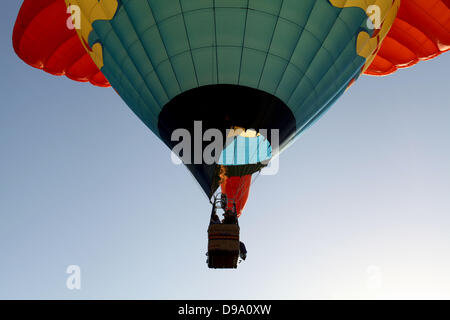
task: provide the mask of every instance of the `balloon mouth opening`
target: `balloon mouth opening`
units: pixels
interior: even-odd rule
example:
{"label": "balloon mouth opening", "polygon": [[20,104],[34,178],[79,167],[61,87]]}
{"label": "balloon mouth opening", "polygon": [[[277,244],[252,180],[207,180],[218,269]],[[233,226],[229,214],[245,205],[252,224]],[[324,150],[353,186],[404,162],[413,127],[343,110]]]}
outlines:
{"label": "balloon mouth opening", "polygon": [[[158,129],[159,135],[163,142],[172,150],[180,142],[172,140],[172,135],[175,130],[180,129],[186,130],[195,139],[195,122],[201,122],[203,133],[210,129],[217,129],[222,133],[224,150],[226,155],[232,155],[231,149],[247,144],[257,140],[265,145],[270,152],[262,157],[254,158],[248,155],[237,156],[238,160],[230,164],[222,159],[213,164],[190,162],[186,166],[200,185],[208,198],[216,191],[225,177],[244,176],[255,173],[267,165],[262,162],[271,156],[272,139],[270,134],[271,130],[277,130],[280,150],[287,144],[296,131],[296,122],[293,112],[283,101],[271,94],[261,90],[239,85],[221,84],[203,86],[186,91],[180,94],[167,103],[161,110],[158,120]],[[202,152],[212,141],[200,141]],[[191,147],[191,157],[195,154],[195,142]],[[231,129],[234,129],[231,139],[227,139]],[[269,134],[260,133],[266,129]]]}

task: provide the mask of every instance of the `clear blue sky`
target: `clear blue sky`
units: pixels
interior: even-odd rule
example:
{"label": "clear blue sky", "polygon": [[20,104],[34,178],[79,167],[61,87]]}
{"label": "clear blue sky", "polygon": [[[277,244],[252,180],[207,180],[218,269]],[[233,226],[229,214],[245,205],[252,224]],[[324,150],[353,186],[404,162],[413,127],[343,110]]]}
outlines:
{"label": "clear blue sky", "polygon": [[[450,54],[385,78],[362,77],[315,126],[306,132],[297,143],[281,155],[279,175],[261,176],[253,186],[249,202],[241,219],[242,237],[249,251],[248,260],[235,271],[210,271],[205,264],[206,232],[210,207],[201,190],[185,168],[171,164],[169,151],[133,114],[112,89],[103,89],[48,75],[26,65],[16,57],[11,44],[12,29],[21,1],[5,1],[0,12],[1,62],[0,143],[0,298],[63,299],[121,298],[164,299],[210,299],[385,298],[450,298],[450,121],[449,82]],[[66,288],[66,267],[73,264],[80,265],[82,273],[82,290],[72,292]],[[379,286],[371,289],[374,277]]]}

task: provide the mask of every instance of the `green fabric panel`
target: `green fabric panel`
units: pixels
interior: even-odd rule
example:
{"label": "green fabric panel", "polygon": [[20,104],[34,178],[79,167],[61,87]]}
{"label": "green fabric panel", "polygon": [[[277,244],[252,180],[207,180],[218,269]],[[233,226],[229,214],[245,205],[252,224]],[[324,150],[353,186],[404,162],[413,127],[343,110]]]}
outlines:
{"label": "green fabric panel", "polygon": [[299,131],[306,127],[320,115],[343,93],[345,88],[353,78],[357,77],[366,60],[356,54],[356,38],[361,29],[371,33],[366,26],[367,14],[359,8],[340,9],[332,6],[328,0],[125,0],[121,0],[115,16],[111,21],[95,21],[89,40],[90,46],[99,41],[104,47],[104,74],[130,107],[152,131],[158,134],[158,114],[165,104],[180,93],[200,86],[220,83],[241,85],[259,89],[275,95],[286,103],[294,114]]}

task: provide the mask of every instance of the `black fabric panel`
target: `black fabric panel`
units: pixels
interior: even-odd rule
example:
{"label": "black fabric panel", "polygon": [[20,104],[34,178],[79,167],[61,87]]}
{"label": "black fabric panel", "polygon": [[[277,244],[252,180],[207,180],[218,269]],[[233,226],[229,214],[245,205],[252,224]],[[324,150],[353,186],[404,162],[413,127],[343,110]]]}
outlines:
{"label": "black fabric panel", "polygon": [[[161,139],[171,150],[179,142],[171,142],[172,131],[181,128],[187,129],[194,138],[194,121],[202,121],[203,134],[208,129],[213,128],[221,130],[225,140],[226,136],[226,130],[235,126],[250,129],[267,129],[269,133],[271,129],[279,129],[280,147],[286,144],[296,131],[295,119],[290,109],[278,98],[263,91],[247,87],[234,85],[207,85],[187,91],[179,95],[166,104],[159,115],[158,127]],[[187,164],[188,168],[197,180],[209,198],[218,187],[220,166],[203,164]],[[248,174],[258,171],[262,165],[239,166],[244,174]],[[235,167],[226,171],[238,175]],[[192,163],[194,163],[194,145],[192,144]],[[203,150],[207,145],[211,142],[203,142]],[[271,142],[270,134],[266,137]]]}

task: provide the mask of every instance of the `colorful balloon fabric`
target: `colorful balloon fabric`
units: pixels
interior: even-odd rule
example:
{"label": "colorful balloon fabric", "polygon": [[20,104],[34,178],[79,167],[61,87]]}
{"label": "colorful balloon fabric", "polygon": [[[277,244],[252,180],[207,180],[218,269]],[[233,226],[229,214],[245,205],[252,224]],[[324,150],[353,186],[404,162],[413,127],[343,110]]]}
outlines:
{"label": "colorful balloon fabric", "polygon": [[[231,128],[242,128],[242,133],[234,136],[232,144],[223,140],[225,151],[235,150],[229,162],[208,163],[191,161],[184,162],[209,198],[219,187],[232,198],[239,200],[239,214],[245,205],[252,175],[268,164],[256,154],[275,156],[326,112],[329,108],[361,74],[384,75],[436,56],[450,49],[450,0],[166,0],[25,0],[17,20],[13,36],[14,47],[19,57],[29,64],[50,73],[101,86],[112,86],[138,117],[172,150],[178,142],[172,140],[172,133],[180,127],[195,135],[195,121],[202,121],[202,131],[214,128],[220,130],[226,139]],[[261,129],[278,130],[279,149],[272,135],[247,134]]]}

